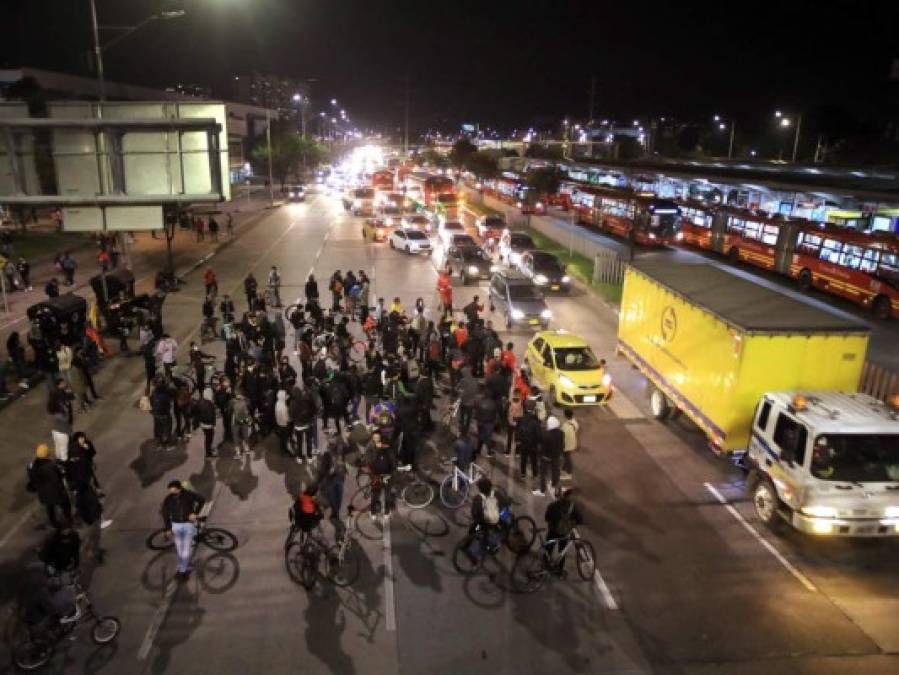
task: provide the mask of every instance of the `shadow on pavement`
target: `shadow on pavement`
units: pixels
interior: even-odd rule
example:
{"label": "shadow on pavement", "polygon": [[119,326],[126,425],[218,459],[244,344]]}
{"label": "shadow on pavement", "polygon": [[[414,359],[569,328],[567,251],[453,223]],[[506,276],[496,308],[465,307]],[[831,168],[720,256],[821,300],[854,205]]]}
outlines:
{"label": "shadow on pavement", "polygon": [[141,444],[138,457],[133,460],[129,466],[136,474],[140,480],[142,487],[148,487],[158,481],[168,472],[185,463],[188,459],[187,448],[182,442],[167,450],[160,450],[154,439],[148,439]]}

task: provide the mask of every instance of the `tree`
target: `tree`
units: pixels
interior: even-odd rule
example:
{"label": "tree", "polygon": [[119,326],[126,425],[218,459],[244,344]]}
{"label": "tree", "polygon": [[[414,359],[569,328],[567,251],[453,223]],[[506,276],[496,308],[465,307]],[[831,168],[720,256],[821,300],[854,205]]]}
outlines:
{"label": "tree", "polygon": [[551,146],[538,143],[533,143],[528,146],[525,152],[525,157],[547,159],[562,159],[562,148],[558,145],[553,145]]}
{"label": "tree", "polygon": [[477,153],[477,148],[468,138],[463,138],[455,142],[451,150],[449,159],[451,164],[457,168],[462,168],[470,157]]}
{"label": "tree", "polygon": [[480,178],[491,178],[496,176],[499,172],[498,162],[495,153],[484,151],[479,151],[468,156],[465,161],[464,166],[466,169]]}
{"label": "tree", "polygon": [[[304,138],[295,132],[286,129],[273,131],[271,142],[271,159],[273,176],[280,182],[282,190],[290,174],[296,174],[301,165],[314,167],[324,160],[327,154],[326,150],[312,139]],[[253,148],[251,155],[261,166],[261,173],[268,173],[269,150],[266,141],[262,141]]]}
{"label": "tree", "polygon": [[529,196],[532,192],[535,197],[542,195],[550,195],[554,194],[558,191],[561,181],[568,175],[560,168],[553,166],[533,169],[526,174],[526,182],[530,189]]}

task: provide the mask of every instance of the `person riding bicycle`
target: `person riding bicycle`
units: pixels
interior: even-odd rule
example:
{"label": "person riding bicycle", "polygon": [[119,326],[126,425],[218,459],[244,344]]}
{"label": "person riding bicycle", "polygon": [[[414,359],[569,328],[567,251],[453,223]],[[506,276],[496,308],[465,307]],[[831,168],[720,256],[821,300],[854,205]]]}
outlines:
{"label": "person riding bicycle", "polygon": [[382,490],[384,494],[384,515],[389,517],[394,505],[394,498],[393,489],[390,480],[395,469],[396,465],[393,449],[389,443],[384,439],[379,431],[374,431],[367,448],[365,464],[369,467],[372,476],[371,489],[371,512],[373,516],[379,515],[381,506],[380,501]]}
{"label": "person riding bicycle", "polygon": [[388,443],[392,442],[395,432],[396,406],[385,392],[382,391],[381,400],[372,407],[369,416],[369,422],[379,433],[381,439]]}
{"label": "person riding bicycle", "polygon": [[62,583],[58,577],[50,573],[44,563],[36,562],[27,566],[25,575],[22,580],[20,602],[22,620],[33,629],[43,627],[49,630],[61,624],[74,622],[81,618],[82,613],[75,600],[75,592],[71,586]]}
{"label": "person riding bicycle", "polygon": [[173,538],[178,559],[176,577],[180,580],[186,579],[190,571],[190,563],[193,545],[197,534],[197,520],[206,500],[200,495],[188,489],[178,480],[173,480],[168,485],[168,493],[162,504],[161,511],[167,538]]}
{"label": "person riding bicycle", "polygon": [[304,485],[289,511],[289,517],[291,524],[291,539],[298,529],[306,536],[316,529],[323,518],[323,512],[316,498],[317,489],[315,485]]}
{"label": "person riding bicycle", "polygon": [[279,308],[282,306],[280,294],[281,276],[277,266],[273,265],[268,276],[268,286],[273,296],[274,302],[274,306]]}
{"label": "person riding bicycle", "polygon": [[[547,506],[544,517],[548,528],[546,544],[544,546],[544,553],[550,560],[556,546],[559,552],[563,552],[569,541],[573,528],[583,523],[583,517],[573,498],[574,489],[570,488],[563,491],[561,496]],[[564,570],[564,555],[555,564],[554,571],[560,573]]]}

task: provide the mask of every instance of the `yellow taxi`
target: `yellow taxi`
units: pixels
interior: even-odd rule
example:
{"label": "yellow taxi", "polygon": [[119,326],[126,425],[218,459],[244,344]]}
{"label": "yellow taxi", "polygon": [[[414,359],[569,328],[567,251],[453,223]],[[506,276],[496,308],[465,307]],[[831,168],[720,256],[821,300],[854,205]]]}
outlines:
{"label": "yellow taxi", "polygon": [[601,405],[607,403],[613,392],[611,377],[606,371],[605,361],[597,358],[589,345],[583,338],[563,330],[537,332],[528,345],[525,357],[531,380],[546,392],[546,401],[567,406]]}
{"label": "yellow taxi", "polygon": [[365,240],[373,242],[385,242],[389,237],[393,229],[383,218],[369,218],[364,221],[362,228],[362,235]]}

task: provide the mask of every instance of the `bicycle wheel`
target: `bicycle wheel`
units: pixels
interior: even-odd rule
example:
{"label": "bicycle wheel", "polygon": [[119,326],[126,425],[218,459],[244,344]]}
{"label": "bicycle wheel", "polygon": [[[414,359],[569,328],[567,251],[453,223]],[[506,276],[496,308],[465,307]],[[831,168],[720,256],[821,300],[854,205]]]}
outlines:
{"label": "bicycle wheel", "polygon": [[383,521],[374,517],[369,512],[357,514],[355,521],[355,527],[357,532],[366,539],[372,541],[379,541],[383,539],[383,533],[384,525]]}
{"label": "bicycle wheel", "polygon": [[469,490],[469,482],[467,478],[460,476],[457,477],[454,486],[453,475],[451,474],[442,481],[440,488],[440,498],[442,503],[449,509],[458,509],[464,504],[468,496]]}
{"label": "bicycle wheel", "polygon": [[476,537],[472,535],[468,535],[459,542],[454,549],[452,563],[457,572],[464,576],[470,576],[476,573],[480,568],[483,561],[483,553],[480,549]]}
{"label": "bicycle wheel", "polygon": [[101,645],[109,643],[117,637],[121,627],[121,622],[117,617],[111,616],[104,616],[97,618],[92,628],[91,637],[95,644]]}
{"label": "bicycle wheel", "polygon": [[202,561],[198,568],[198,574],[201,585],[208,592],[215,594],[220,594],[230,589],[237,581],[239,574],[238,564],[234,556],[223,553],[215,553]]}
{"label": "bicycle wheel", "polygon": [[224,552],[232,551],[238,546],[238,542],[236,538],[232,533],[220,528],[206,528],[201,535],[200,540],[215,551]]}
{"label": "bicycle wheel", "polygon": [[403,490],[401,494],[401,498],[406,505],[414,509],[418,509],[426,507],[433,501],[434,495],[434,490],[430,484],[415,477],[411,484],[407,485]]}
{"label": "bicycle wheel", "polygon": [[371,504],[371,496],[372,492],[370,484],[368,484],[358,489],[353,495],[350,501],[354,511],[362,513],[369,511]]}
{"label": "bicycle wheel", "polygon": [[506,546],[516,555],[521,555],[530,549],[536,537],[536,524],[533,518],[526,515],[515,517],[505,539]]}
{"label": "bicycle wheel", "polygon": [[510,578],[512,587],[516,592],[523,593],[531,593],[537,591],[543,585],[546,573],[541,555],[531,551],[521,556],[517,557],[512,567]]}
{"label": "bicycle wheel", "polygon": [[575,561],[577,565],[578,573],[582,580],[587,581],[592,580],[595,574],[595,553],[592,544],[585,540],[579,539],[574,542]]}
{"label": "bicycle wheel", "polygon": [[42,667],[48,663],[53,652],[53,644],[41,640],[33,641],[29,640],[15,648],[14,659],[17,667],[25,671],[33,671]]}
{"label": "bicycle wheel", "polygon": [[146,540],[146,544],[149,549],[158,551],[173,548],[174,544],[174,541],[172,537],[167,537],[166,535],[168,531],[164,529],[160,529],[153,532]]}
{"label": "bicycle wheel", "polygon": [[348,357],[351,362],[355,363],[359,363],[363,361],[365,357],[366,345],[363,341],[355,340],[352,344],[348,352]]}
{"label": "bicycle wheel", "polygon": [[358,579],[361,564],[359,547],[355,543],[353,539],[349,539],[342,553],[340,545],[334,545],[327,551],[327,577],[333,584],[339,587],[348,587]]}
{"label": "bicycle wheel", "polygon": [[320,555],[317,544],[308,541],[303,545],[300,557],[301,564],[300,573],[301,584],[308,590],[311,590],[314,586],[318,576],[318,568]]}
{"label": "bicycle wheel", "polygon": [[302,570],[303,566],[302,557],[302,547],[299,541],[294,541],[289,544],[285,550],[285,566],[292,581],[298,584],[302,584]]}

